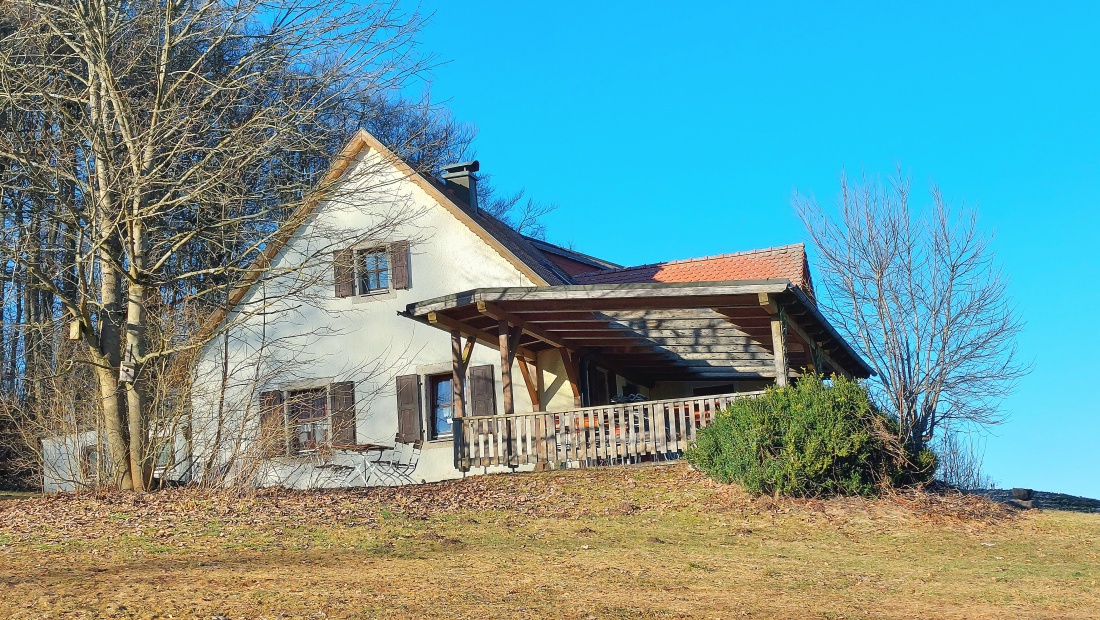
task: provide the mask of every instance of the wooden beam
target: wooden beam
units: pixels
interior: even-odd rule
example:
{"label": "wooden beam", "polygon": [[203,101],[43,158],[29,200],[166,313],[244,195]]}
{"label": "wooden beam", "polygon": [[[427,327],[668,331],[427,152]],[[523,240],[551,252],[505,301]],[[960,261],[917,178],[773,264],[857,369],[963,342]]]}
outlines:
{"label": "wooden beam", "polygon": [[574,396],[574,407],[581,407],[581,395],[579,387],[579,365],[577,362],[575,353],[565,348],[560,348],[559,351],[564,365],[567,378]]}
{"label": "wooden beam", "polygon": [[[655,288],[642,295],[635,291],[628,295],[603,297],[588,291],[549,292],[555,296],[541,296],[539,292],[524,293],[523,301],[525,311],[559,312],[576,309],[579,301],[588,312],[647,310],[677,310],[687,308],[703,309],[730,305],[730,294],[723,294],[719,288],[701,289],[696,290],[695,295],[684,297]],[[435,302],[430,307],[417,308],[415,312],[433,311],[446,308],[447,302]],[[504,304],[509,300],[490,300]],[[760,291],[753,289],[752,295]]]}
{"label": "wooden beam", "polygon": [[532,406],[533,411],[542,411],[541,401],[539,389],[536,379],[538,368],[520,356],[519,361],[519,367],[527,389]]}
{"label": "wooden beam", "polygon": [[[430,324],[442,327],[449,331],[459,331],[465,335],[470,336],[482,343],[495,349],[499,347],[499,337],[442,314],[435,312],[430,312],[426,317]],[[516,354],[531,359],[535,359],[535,353],[524,347],[517,347]]]}
{"label": "wooden beam", "polygon": [[779,307],[773,295],[766,293],[759,293],[758,296],[759,304],[768,314],[773,316],[779,313]]}
{"label": "wooden beam", "polygon": [[[787,318],[786,326],[808,345],[811,349],[810,355],[818,355],[836,373],[850,379],[852,376],[847,370],[825,351],[823,347],[817,342],[795,322]],[[814,369],[822,374],[826,374],[819,369]]]}
{"label": "wooden beam", "polygon": [[477,302],[476,306],[481,314],[495,319],[521,328],[523,332],[554,347],[560,347],[564,346],[559,338],[552,337],[543,330],[535,326],[528,323],[523,319],[505,311],[494,304],[487,302]]}
{"label": "wooden beam", "polygon": [[[569,349],[578,354],[586,354],[604,368],[615,372],[631,380],[636,378],[607,362],[602,362],[600,356],[586,347],[587,342],[573,343],[574,338],[563,335],[554,335],[538,327],[526,322],[521,318],[489,302],[477,302],[477,308],[486,316],[497,317],[497,321],[504,321],[520,327],[522,332],[559,349]],[[641,381],[635,381],[642,384],[646,384]],[[608,336],[615,337],[615,333]]]}

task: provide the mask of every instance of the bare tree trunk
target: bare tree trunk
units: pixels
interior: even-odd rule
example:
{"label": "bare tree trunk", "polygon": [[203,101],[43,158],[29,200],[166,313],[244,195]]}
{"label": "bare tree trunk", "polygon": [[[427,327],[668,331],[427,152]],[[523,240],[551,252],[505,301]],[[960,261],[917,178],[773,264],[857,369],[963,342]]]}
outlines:
{"label": "bare tree trunk", "polygon": [[122,408],[118,380],[121,341],[117,321],[120,309],[121,287],[117,270],[105,262],[101,267],[101,289],[102,311],[100,315],[100,339],[98,355],[101,362],[97,368],[104,428],[107,435],[107,448],[110,465],[109,469],[120,489],[129,490],[134,488],[129,462],[129,453],[124,412]]}
{"label": "bare tree trunk", "polygon": [[143,386],[147,381],[138,379],[145,367],[146,301],[146,287],[138,282],[143,278],[145,250],[142,226],[136,215],[131,227],[130,270],[131,279],[127,289],[128,305],[126,324],[126,344],[125,359],[135,365],[134,380],[126,383],[126,397],[129,422],[129,456],[134,488],[139,491],[149,490],[152,472],[146,451],[147,427],[147,399]]}

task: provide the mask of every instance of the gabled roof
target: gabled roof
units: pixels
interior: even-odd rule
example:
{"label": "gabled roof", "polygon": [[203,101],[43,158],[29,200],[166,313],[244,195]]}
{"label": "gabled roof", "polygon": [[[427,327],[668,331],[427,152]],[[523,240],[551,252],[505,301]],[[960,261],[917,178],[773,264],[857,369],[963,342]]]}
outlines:
{"label": "gabled roof", "polygon": [[262,277],[278,254],[324,199],[330,185],[341,180],[353,161],[365,148],[373,149],[431,196],[537,285],[560,285],[572,283],[571,277],[532,246],[524,236],[497,219],[481,211],[475,213],[439,180],[416,170],[366,130],[360,129],[337,155],[316,189],[296,209],[263,249],[257,259],[230,293],[226,305],[216,308],[200,328],[200,333],[208,336],[216,331],[218,327]]}
{"label": "gabled roof", "polygon": [[790,245],[697,258],[614,269],[605,269],[574,275],[573,280],[579,284],[722,282],[726,281],[772,279],[786,279],[812,297],[813,289],[804,244],[799,243]]}
{"label": "gabled roof", "polygon": [[570,277],[561,270],[531,245],[525,237],[498,219],[480,210],[473,210],[441,181],[414,169],[367,131],[361,129],[339,158],[349,161],[355,157],[363,147],[368,147],[378,152],[427,193],[497,251],[536,284],[559,285],[572,283]]}

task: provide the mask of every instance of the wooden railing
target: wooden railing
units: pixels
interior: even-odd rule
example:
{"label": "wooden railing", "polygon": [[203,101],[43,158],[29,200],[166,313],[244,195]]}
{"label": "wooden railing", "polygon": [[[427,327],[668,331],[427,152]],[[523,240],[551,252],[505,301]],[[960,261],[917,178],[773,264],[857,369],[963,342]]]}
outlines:
{"label": "wooden railing", "polygon": [[735,399],[758,396],[764,392],[745,392],[732,394],[618,404],[554,412],[536,412],[506,415],[456,417],[454,429],[455,466],[464,472],[474,467],[503,465],[513,467],[541,462],[595,465],[606,465],[664,459],[682,453],[696,437],[696,431],[708,425],[719,412]]}

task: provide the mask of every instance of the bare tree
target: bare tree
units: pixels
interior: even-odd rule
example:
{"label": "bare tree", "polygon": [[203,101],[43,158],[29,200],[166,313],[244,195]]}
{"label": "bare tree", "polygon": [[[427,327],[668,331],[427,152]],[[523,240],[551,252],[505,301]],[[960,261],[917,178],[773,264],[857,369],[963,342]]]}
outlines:
{"label": "bare tree", "polygon": [[937,479],[955,488],[966,490],[982,490],[994,488],[996,484],[982,469],[985,451],[982,437],[948,428],[934,441],[934,449],[937,456],[936,469]]}
{"label": "bare tree", "polygon": [[854,186],[843,176],[836,212],[825,210],[811,198],[796,195],[794,204],[816,248],[820,262],[819,277],[825,285],[819,300],[851,340],[856,343],[877,373],[874,384],[881,400],[900,421],[900,440],[912,448],[920,449],[932,439],[937,428],[986,427],[1004,421],[1001,401],[1030,369],[1018,360],[1016,340],[1023,326],[1007,290],[1007,283],[990,249],[990,236],[980,231],[975,211],[949,207],[935,184],[930,189],[931,204],[922,210],[911,206],[910,182],[900,172],[887,183],[866,177]]}
{"label": "bare tree", "polygon": [[[244,283],[264,279],[271,263],[267,250],[299,228],[317,198],[337,199],[324,174],[339,145],[349,137],[347,118],[361,118],[426,65],[413,46],[420,20],[390,1],[302,0],[166,0],[127,2],[120,0],[13,0],[0,5],[0,111],[0,181],[7,241],[2,248],[6,278],[21,278],[25,300],[33,299],[34,317],[19,309],[23,348],[48,349],[67,333],[80,344],[70,358],[94,368],[99,421],[108,449],[106,469],[117,487],[146,489],[151,477],[151,410],[174,399],[158,391],[158,380],[172,368],[171,357],[202,346],[219,332],[199,329],[199,318],[225,309],[231,293]],[[400,134],[420,153],[432,139],[405,129]],[[300,265],[313,264],[330,253],[319,246],[314,255],[298,257]],[[25,349],[10,354],[30,360]],[[60,370],[45,364],[45,375]]]}

